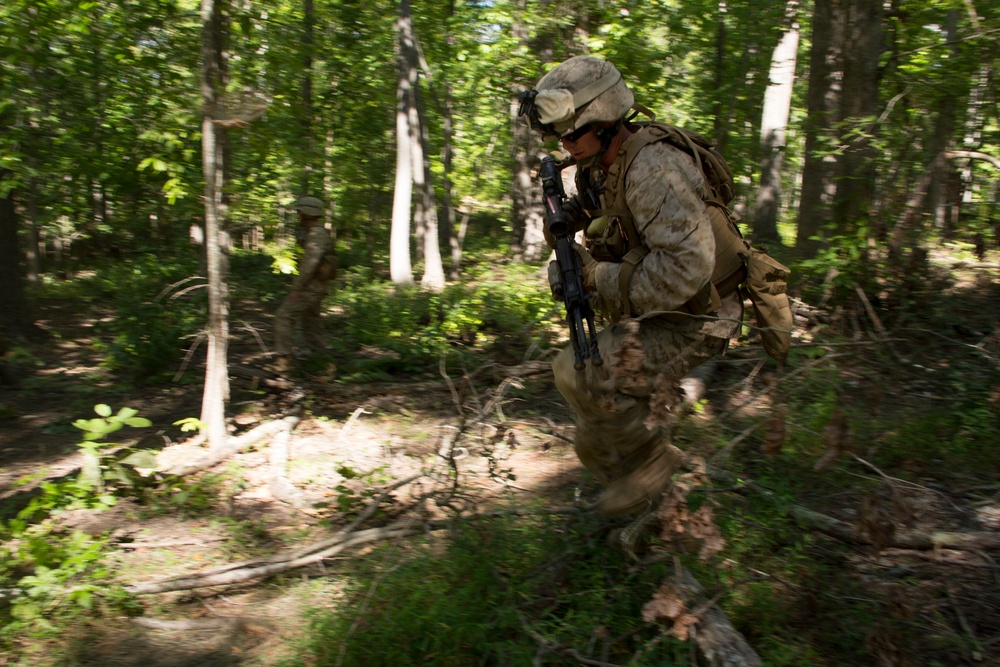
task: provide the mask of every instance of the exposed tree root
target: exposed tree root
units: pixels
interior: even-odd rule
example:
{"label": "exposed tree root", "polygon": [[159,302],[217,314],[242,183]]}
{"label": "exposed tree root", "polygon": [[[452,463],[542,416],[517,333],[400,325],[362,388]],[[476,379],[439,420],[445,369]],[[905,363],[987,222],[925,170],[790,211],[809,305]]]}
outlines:
{"label": "exposed tree root", "polygon": [[239,436],[228,440],[224,446],[215,451],[208,452],[204,457],[190,464],[175,466],[164,473],[173,476],[184,476],[209,469],[226,460],[230,457],[268,437],[273,437],[284,431],[290,433],[299,422],[299,416],[287,416],[282,419],[262,424]]}

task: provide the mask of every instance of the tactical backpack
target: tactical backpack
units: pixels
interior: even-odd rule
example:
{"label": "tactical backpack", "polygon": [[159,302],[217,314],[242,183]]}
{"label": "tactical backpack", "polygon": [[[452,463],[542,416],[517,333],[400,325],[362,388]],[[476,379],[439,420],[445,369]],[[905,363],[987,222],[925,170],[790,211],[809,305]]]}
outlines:
{"label": "tactical backpack", "polygon": [[[704,175],[707,193],[703,200],[707,207],[716,241],[715,269],[707,289],[686,304],[684,309],[697,315],[715,311],[721,304],[721,298],[738,291],[753,303],[764,350],[779,363],[784,363],[791,343],[792,316],[786,292],[789,269],[745,241],[737,225],[740,216],[727,207],[735,195],[733,173],[727,162],[708,140],[690,131],[658,121],[630,122],[629,127],[633,132],[622,145],[604,183],[604,207],[595,213],[620,220],[628,248],[620,260],[623,265],[619,275],[619,286],[623,316],[633,315],[628,290],[635,267],[649,249],[638,243],[638,233],[624,200],[624,181],[629,168],[640,150],[651,143],[666,142],[690,155]],[[636,106],[652,118],[652,113]]]}

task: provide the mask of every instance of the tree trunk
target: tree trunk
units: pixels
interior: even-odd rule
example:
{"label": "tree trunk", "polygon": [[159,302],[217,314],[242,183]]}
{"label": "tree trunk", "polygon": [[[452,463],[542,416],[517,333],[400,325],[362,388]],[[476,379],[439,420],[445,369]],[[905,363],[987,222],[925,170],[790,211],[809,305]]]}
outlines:
{"label": "tree trunk", "polygon": [[0,292],[0,325],[9,338],[19,337],[29,334],[34,328],[29,312],[21,269],[18,233],[18,222],[13,191],[8,188],[8,180],[12,174],[7,170],[0,170],[0,218],[0,285],[4,285]]}
{"label": "tree trunk", "polygon": [[445,228],[447,232],[451,266],[450,275],[451,280],[459,280],[461,270],[463,240],[456,224],[456,212],[453,200],[452,183],[451,177],[453,152],[452,140],[453,134],[453,101],[452,90],[450,82],[445,82],[445,104],[443,124],[444,132],[443,167],[444,174],[443,191],[443,209],[445,213]]}
{"label": "tree trunk", "polygon": [[398,69],[396,123],[396,171],[390,241],[390,278],[396,285],[407,285],[413,283],[410,249],[410,213],[413,184],[413,134],[410,122],[413,104],[413,91],[417,78],[416,66],[411,67],[406,55],[407,49],[414,49],[409,0],[401,0],[396,24],[397,38],[397,65]]}
{"label": "tree trunk", "polygon": [[850,0],[842,5],[844,15],[843,72],[840,120],[844,129],[839,141],[845,147],[839,170],[834,216],[839,232],[850,234],[857,226],[865,223],[868,218],[875,188],[876,170],[872,145],[865,132],[853,137],[851,131],[877,115],[878,67],[883,38],[881,0]]}
{"label": "tree trunk", "polygon": [[[450,260],[451,266],[449,275],[452,280],[458,280],[460,276],[463,240],[456,225],[456,213],[453,200],[452,183],[451,179],[453,158],[453,91],[450,77],[444,78],[443,139],[444,144],[442,152],[443,172],[443,209],[445,216],[445,228],[447,235],[447,241],[450,251]],[[453,57],[453,49],[455,40],[453,30],[449,29],[446,39],[449,49],[449,58]],[[450,0],[449,4],[448,17],[449,26],[452,26],[455,8],[454,0]]]}
{"label": "tree trunk", "polygon": [[781,241],[776,225],[781,202],[781,184],[783,160],[796,66],[799,37],[798,11],[799,5],[798,0],[789,0],[785,11],[790,24],[774,49],[770,67],[769,84],[765,93],[762,115],[760,140],[762,159],[760,183],[753,220],[754,241]]}
{"label": "tree trunk", "polygon": [[722,101],[725,96],[726,91],[731,90],[725,74],[727,32],[725,20],[728,12],[727,0],[720,0],[717,5],[715,43],[714,84],[715,89],[718,93],[712,108],[713,122],[712,140],[716,148],[724,155],[726,150],[726,122],[724,106]]}
{"label": "tree trunk", "polygon": [[[952,228],[955,205],[949,198],[947,184],[955,171],[952,165],[945,161],[938,165],[942,168],[931,175],[931,180],[928,190],[929,205],[933,212],[935,228],[942,229]],[[953,136],[956,120],[957,106],[955,96],[950,94],[941,95],[940,105],[936,111],[933,131],[930,140],[931,155],[939,155],[953,148]],[[945,23],[946,27],[947,43],[951,45],[948,58],[952,59],[958,56],[958,21],[959,13],[957,9],[949,9],[946,14]]]}
{"label": "tree trunk", "polygon": [[534,165],[539,164],[544,152],[530,128],[523,120],[517,118],[517,110],[518,102],[514,101],[511,108],[513,126],[513,143],[515,147],[514,184],[512,195],[514,230],[515,237],[514,254],[516,258],[529,262],[539,261],[550,253],[544,239],[543,228],[545,222],[541,184],[535,176]]}
{"label": "tree trunk", "polygon": [[[517,93],[524,91],[525,86],[516,86],[510,108],[512,132],[513,177],[512,208],[511,214],[512,228],[512,251],[516,260],[537,261],[549,254],[543,233],[544,220],[541,184],[533,177],[534,165],[539,162],[541,147],[538,139],[524,118],[518,118]],[[534,46],[529,42],[527,26],[517,17],[512,28],[513,36],[528,49]],[[526,3],[522,0],[518,4],[518,17],[526,9]],[[547,53],[541,60],[551,58],[551,53]],[[544,39],[535,41],[544,43]]]}
{"label": "tree trunk", "polygon": [[[416,141],[412,142],[414,185],[420,196],[420,213],[423,248],[424,272],[421,281],[421,286],[433,291],[441,291],[445,283],[440,247],[440,234],[430,161],[429,146],[429,133],[422,93],[418,78],[413,88],[414,105],[411,116]],[[423,69],[427,80],[431,79],[429,69],[419,56],[417,36],[414,31],[411,41],[415,48],[406,53],[408,60],[414,59],[409,65],[419,70]]]}
{"label": "tree trunk", "polygon": [[224,170],[222,144],[218,135],[225,131],[214,123],[219,108],[223,74],[221,40],[223,14],[220,0],[201,0],[202,32],[202,64],[201,89],[203,105],[202,134],[202,155],[205,189],[205,241],[208,288],[208,347],[201,417],[210,448],[217,451],[226,445],[225,406],[229,391],[227,358],[228,336],[228,290],[221,244],[222,230],[222,198]]}
{"label": "tree trunk", "polygon": [[313,129],[313,96],[312,92],[314,29],[315,23],[314,0],[304,0],[303,9],[303,32],[301,46],[301,55],[303,67],[301,86],[300,130],[301,142],[300,146],[303,161],[300,179],[300,189],[302,194],[313,194],[313,180],[314,164],[317,160],[315,146],[319,144],[312,135]]}
{"label": "tree trunk", "polygon": [[835,158],[818,154],[824,138],[832,131],[833,111],[839,104],[840,91],[836,66],[840,59],[838,26],[835,20],[833,0],[814,0],[814,6],[807,100],[807,119],[805,123],[805,154],[795,248],[800,257],[813,257],[823,243],[814,239],[831,219],[831,205],[835,191],[833,176]]}

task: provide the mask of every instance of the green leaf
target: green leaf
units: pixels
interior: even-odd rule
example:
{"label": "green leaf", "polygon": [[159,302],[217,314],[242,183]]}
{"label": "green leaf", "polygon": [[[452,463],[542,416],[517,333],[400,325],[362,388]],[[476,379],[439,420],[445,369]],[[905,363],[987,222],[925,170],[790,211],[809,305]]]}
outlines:
{"label": "green leaf", "polygon": [[181,427],[182,432],[193,432],[204,428],[208,425],[194,417],[189,417],[184,419],[176,420],[173,424]]}
{"label": "green leaf", "polygon": [[93,431],[94,429],[92,426],[92,421],[102,421],[100,420],[96,420],[78,419],[72,423],[73,426],[80,429],[84,431]]}
{"label": "green leaf", "polygon": [[156,453],[148,450],[142,450],[133,452],[119,461],[121,464],[139,468],[152,469],[157,467],[157,458]]}
{"label": "green leaf", "polygon": [[135,417],[122,420],[125,424],[132,427],[141,428],[148,427],[152,425],[152,423],[149,419],[140,417]]}
{"label": "green leaf", "polygon": [[127,407],[122,407],[119,411],[116,417],[119,420],[127,422],[127,420],[135,416],[139,412],[135,409]]}
{"label": "green leaf", "polygon": [[106,404],[99,404],[94,406],[94,411],[102,417],[109,417],[112,413],[112,409]]}

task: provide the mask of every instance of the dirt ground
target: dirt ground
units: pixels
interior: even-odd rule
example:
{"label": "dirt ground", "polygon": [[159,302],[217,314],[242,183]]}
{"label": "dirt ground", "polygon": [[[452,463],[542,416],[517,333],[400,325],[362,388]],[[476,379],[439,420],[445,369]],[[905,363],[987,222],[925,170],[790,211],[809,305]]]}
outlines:
{"label": "dirt ground", "polygon": [[[478,369],[476,382],[455,378],[359,386],[336,385],[330,371],[298,375],[295,385],[273,388],[261,382],[266,359],[253,339],[237,334],[230,349],[232,433],[241,433],[290,413],[301,417],[289,440],[287,478],[302,493],[306,508],[276,500],[271,484],[274,472],[267,438],[237,454],[213,472],[228,471],[216,492],[226,499],[224,509],[158,512],[127,498],[103,513],[84,510],[65,513],[60,520],[66,528],[108,534],[119,546],[113,561],[130,584],[206,569],[259,554],[285,551],[325,538],[347,522],[339,504],[356,498],[349,511],[355,513],[371,500],[371,490],[423,473],[427,475],[393,493],[402,506],[427,489],[444,470],[440,454],[462,429],[462,440],[451,456],[462,480],[462,501],[468,509],[523,502],[569,505],[582,484],[582,469],[572,451],[570,415],[555,392],[545,363],[530,365],[524,378],[513,378],[496,369]],[[43,479],[61,479],[78,471],[81,460],[76,444],[81,433],[70,424],[74,419],[94,417],[94,404],[133,408],[153,422],[152,428],[120,430],[113,438],[121,444],[155,450],[161,469],[194,461],[206,453],[206,445],[195,443],[172,422],[199,415],[201,367],[190,365],[177,384],[122,390],[100,365],[100,353],[92,346],[96,318],[50,303],[41,318],[51,337],[45,344],[32,346],[33,366],[22,370],[18,386],[0,385],[0,506],[14,507]],[[269,665],[279,658],[302,627],[304,610],[320,595],[329,595],[337,584],[313,567],[291,575],[293,585],[247,585],[171,594],[143,598],[147,617],[176,619],[142,627],[127,619],[80,629],[75,655],[80,664],[119,666]],[[549,402],[551,418],[519,417],[525,399],[496,393],[529,386],[532,409]],[[267,336],[268,317],[250,307],[242,315]],[[504,431],[488,425],[503,413]]]}

